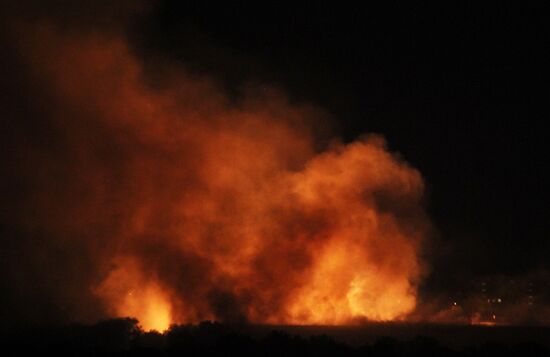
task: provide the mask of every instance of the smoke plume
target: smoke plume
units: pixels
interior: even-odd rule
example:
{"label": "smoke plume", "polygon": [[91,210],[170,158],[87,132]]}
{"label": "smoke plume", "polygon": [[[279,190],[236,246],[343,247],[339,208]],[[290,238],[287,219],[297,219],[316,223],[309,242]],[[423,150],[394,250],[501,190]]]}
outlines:
{"label": "smoke plume", "polygon": [[7,61],[16,62],[19,73],[6,76],[11,94],[2,96],[5,156],[3,191],[2,226],[7,243],[2,262],[2,284],[6,294],[2,305],[20,320],[39,313],[42,319],[60,318],[81,320],[112,316],[136,316],[145,328],[165,329],[170,323],[196,322],[207,319],[234,322],[309,324],[343,324],[366,320],[386,321],[403,319],[415,309],[418,283],[424,272],[420,252],[429,224],[422,207],[423,183],[420,173],[387,149],[383,138],[372,134],[346,145],[335,140],[319,148],[315,126],[323,111],[311,105],[290,103],[281,91],[251,86],[235,99],[225,95],[212,79],[190,75],[184,68],[160,68],[154,80],[144,72],[142,62],[123,36],[107,32],[76,29],[45,22],[15,28]]}

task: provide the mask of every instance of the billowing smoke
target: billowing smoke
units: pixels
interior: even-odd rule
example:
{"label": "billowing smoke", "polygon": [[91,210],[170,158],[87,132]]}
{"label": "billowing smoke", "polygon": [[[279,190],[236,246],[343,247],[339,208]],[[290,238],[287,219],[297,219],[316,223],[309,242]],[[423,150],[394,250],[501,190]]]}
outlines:
{"label": "billowing smoke", "polygon": [[403,319],[415,309],[418,283],[423,273],[420,250],[429,225],[422,207],[423,183],[420,173],[387,149],[383,137],[371,135],[346,145],[334,140],[320,150],[314,128],[323,111],[308,104],[291,104],[280,91],[252,86],[235,99],[229,99],[212,80],[191,75],[183,69],[160,68],[153,81],[123,36],[46,24],[17,28],[13,46],[25,83],[18,83],[16,104],[3,102],[7,162],[2,190],[6,199],[2,212],[2,226],[9,241],[2,264],[2,285],[7,292],[3,308],[16,306],[18,319],[39,310],[73,320],[115,316],[136,316],[144,327],[162,329],[173,323],[194,322],[207,319],[236,322],[306,324],[343,324],[366,320],[385,321]]}

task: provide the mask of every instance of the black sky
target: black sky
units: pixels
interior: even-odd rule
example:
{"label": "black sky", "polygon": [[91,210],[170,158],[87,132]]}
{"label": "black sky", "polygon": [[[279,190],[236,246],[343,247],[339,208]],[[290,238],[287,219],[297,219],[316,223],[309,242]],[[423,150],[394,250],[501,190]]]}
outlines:
{"label": "black sky", "polygon": [[381,133],[387,138],[391,149],[397,151],[426,177],[428,191],[427,206],[440,234],[432,256],[433,268],[432,283],[438,284],[457,276],[468,277],[485,274],[519,274],[533,269],[548,268],[548,194],[546,172],[548,168],[545,125],[548,115],[548,59],[549,41],[545,8],[534,4],[529,7],[449,5],[434,7],[416,3],[389,2],[383,7],[356,7],[337,4],[287,7],[229,3],[222,6],[201,5],[197,2],[162,1],[151,14],[135,24],[131,33],[138,50],[156,54],[171,61],[182,61],[193,71],[210,74],[223,81],[231,91],[248,81],[280,85],[294,100],[314,102],[329,110],[336,120],[336,128],[347,141],[367,132]]}

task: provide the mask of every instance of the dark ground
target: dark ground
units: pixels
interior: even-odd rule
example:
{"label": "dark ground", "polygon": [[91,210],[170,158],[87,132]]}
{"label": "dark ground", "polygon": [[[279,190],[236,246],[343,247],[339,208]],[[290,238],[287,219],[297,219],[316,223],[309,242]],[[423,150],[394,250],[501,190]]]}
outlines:
{"label": "dark ground", "polygon": [[458,325],[412,324],[401,324],[390,323],[386,324],[373,324],[358,326],[259,326],[249,327],[250,331],[257,330],[266,334],[270,331],[277,330],[304,337],[309,337],[319,335],[327,335],[336,340],[352,346],[359,346],[366,343],[373,343],[381,337],[390,337],[402,341],[412,340],[418,336],[423,336],[435,339],[445,346],[456,348],[485,343],[494,343],[517,344],[528,342],[535,342],[550,348],[550,327],[536,326],[480,326]]}
{"label": "dark ground", "polygon": [[194,326],[188,325],[173,326],[163,334],[156,332],[143,332],[135,319],[115,319],[101,322],[95,325],[79,325],[22,329],[17,332],[2,333],[1,342],[4,350],[16,355],[28,354],[65,355],[85,356],[92,355],[112,355],[135,356],[149,355],[178,356],[192,355],[245,356],[418,356],[550,356],[550,327],[525,326],[500,326],[494,327],[403,324],[372,324],[360,326],[335,327],[319,326],[280,326],[228,325],[206,322]]}

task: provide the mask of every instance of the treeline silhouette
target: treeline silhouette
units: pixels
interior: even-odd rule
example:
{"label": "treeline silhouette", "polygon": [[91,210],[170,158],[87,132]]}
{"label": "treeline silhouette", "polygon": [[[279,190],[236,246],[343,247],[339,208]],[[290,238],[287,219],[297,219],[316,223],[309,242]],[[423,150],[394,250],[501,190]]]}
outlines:
{"label": "treeline silhouette", "polygon": [[27,329],[2,333],[2,355],[13,355],[94,356],[235,356],[239,357],[256,356],[422,356],[550,356],[550,351],[547,346],[535,343],[524,343],[513,345],[502,343],[487,343],[470,346],[457,350],[441,345],[435,338],[419,336],[409,341],[402,341],[389,337],[381,337],[373,343],[354,347],[337,341],[326,335],[305,337],[274,329],[270,332],[263,334],[246,333],[230,325],[208,322],[204,322],[197,325],[174,325],[164,333],[153,331],[146,332],[141,329],[137,320],[130,318],[108,320],[92,325],[75,325],[69,326]]}

